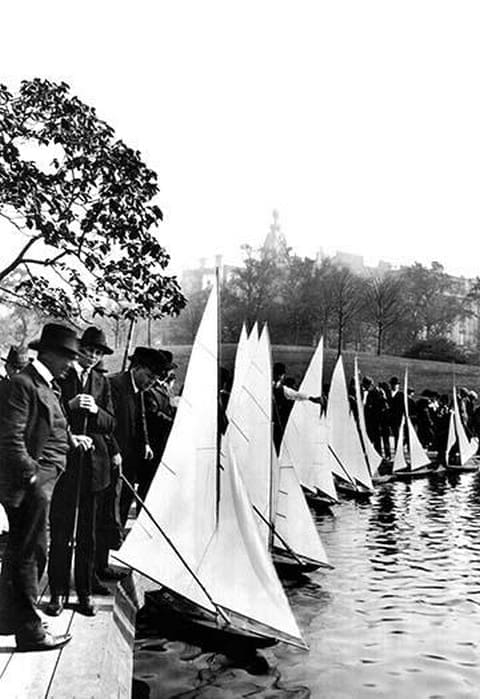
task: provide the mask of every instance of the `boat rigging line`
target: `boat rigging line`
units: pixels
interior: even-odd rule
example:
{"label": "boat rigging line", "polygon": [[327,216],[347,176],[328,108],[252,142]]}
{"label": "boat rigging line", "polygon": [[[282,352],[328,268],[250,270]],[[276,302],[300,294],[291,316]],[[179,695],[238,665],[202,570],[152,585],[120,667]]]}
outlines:
{"label": "boat rigging line", "polygon": [[197,583],[213,606],[214,606],[217,612],[224,620],[227,624],[231,625],[231,620],[221,607],[216,603],[197,575],[180,553],[171,540],[163,530],[146,506],[144,501],[138,494],[133,486],[127,478],[121,473],[121,478],[123,482],[129,489],[163,537],[176,554],[182,563]]}

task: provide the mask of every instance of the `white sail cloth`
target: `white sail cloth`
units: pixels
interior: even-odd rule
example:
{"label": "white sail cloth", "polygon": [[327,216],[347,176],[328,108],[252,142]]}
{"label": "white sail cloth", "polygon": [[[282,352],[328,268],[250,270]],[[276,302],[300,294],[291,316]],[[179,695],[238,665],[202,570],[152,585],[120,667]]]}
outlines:
{"label": "white sail cloth", "polygon": [[327,419],[329,446],[334,457],[332,464],[335,473],[343,479],[358,483],[369,490],[373,488],[371,477],[361,443],[355,420],[351,412],[348,397],[342,357],[339,356],[332,375],[327,407]]}
{"label": "white sail cloth", "polygon": [[250,361],[248,367],[242,367],[242,378],[236,385],[233,394],[233,404],[229,413],[229,422],[223,441],[231,448],[240,467],[250,500],[261,515],[258,525],[267,550],[270,538],[270,529],[268,524],[272,521],[271,503],[272,493],[272,465],[271,461],[272,443],[272,382],[271,353],[268,332],[265,326],[255,344],[250,343]]}
{"label": "white sail cloth", "polygon": [[[242,617],[271,631],[270,635],[303,647],[301,636],[282,587],[255,525],[253,512],[235,462],[235,458],[229,449],[218,461],[217,444],[217,313],[217,291],[213,288],[192,351],[182,396],[163,457],[146,498],[146,506],[140,513],[116,558],[204,609],[214,612],[220,607]],[[158,525],[148,517],[147,510]]]}
{"label": "white sail cloth", "polygon": [[[294,466],[296,473],[301,484],[312,492],[319,491],[336,501],[338,499],[331,469],[331,463],[326,436],[326,427],[325,422],[320,415],[320,406],[310,401],[294,401],[285,429],[281,444],[279,458],[280,468]],[[310,396],[320,396],[322,392],[323,358],[323,337],[319,343],[313,355],[299,388],[300,393]]]}
{"label": "white sail cloth", "polygon": [[370,473],[372,477],[378,475],[378,469],[382,461],[382,457],[376,450],[367,433],[363,401],[361,391],[358,364],[356,356],[354,362],[354,382],[358,421],[358,426]]}

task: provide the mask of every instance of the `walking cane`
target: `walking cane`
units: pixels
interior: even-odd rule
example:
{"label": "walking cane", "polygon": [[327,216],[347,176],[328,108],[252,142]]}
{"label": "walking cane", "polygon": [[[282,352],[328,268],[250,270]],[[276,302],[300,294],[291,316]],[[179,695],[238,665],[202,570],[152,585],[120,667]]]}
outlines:
{"label": "walking cane", "polygon": [[[76,470],[77,474],[76,492],[74,518],[71,534],[68,544],[68,575],[66,583],[66,588],[64,596],[64,602],[66,606],[69,600],[71,581],[74,576],[75,560],[78,530],[79,516],[80,500],[82,483],[84,456],[85,458],[85,450],[81,447],[78,455],[77,466]],[[84,411],[81,434],[86,435],[88,423],[88,411]]]}

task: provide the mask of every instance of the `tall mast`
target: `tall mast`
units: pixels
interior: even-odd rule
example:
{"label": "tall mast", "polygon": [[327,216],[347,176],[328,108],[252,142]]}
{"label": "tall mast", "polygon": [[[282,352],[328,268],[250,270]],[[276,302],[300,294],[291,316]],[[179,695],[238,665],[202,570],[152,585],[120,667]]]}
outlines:
{"label": "tall mast", "polygon": [[217,265],[215,269],[215,277],[217,300],[217,387],[216,391],[217,401],[217,412],[216,429],[217,433],[216,444],[216,521],[218,526],[220,504],[221,476],[221,442],[222,436],[220,426],[219,413],[221,409],[220,394],[221,384],[220,386],[221,366],[221,306],[220,291],[219,266]]}

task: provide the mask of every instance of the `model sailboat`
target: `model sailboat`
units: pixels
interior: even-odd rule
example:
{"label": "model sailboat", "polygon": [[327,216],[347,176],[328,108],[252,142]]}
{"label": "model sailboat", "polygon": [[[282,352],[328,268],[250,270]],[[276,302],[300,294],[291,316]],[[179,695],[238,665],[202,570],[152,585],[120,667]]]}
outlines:
{"label": "model sailboat", "polygon": [[[338,499],[331,468],[331,459],[328,449],[326,422],[325,416],[320,414],[320,406],[310,401],[294,401],[285,429],[280,448],[279,461],[280,469],[294,467],[300,483],[307,493],[315,496],[311,502],[321,500],[327,504],[335,503]],[[311,396],[321,395],[322,391],[323,357],[323,337],[319,343],[313,355],[299,388],[300,393]]]}
{"label": "model sailboat", "polygon": [[[406,368],[404,382],[404,415],[401,422],[398,437],[392,472],[396,478],[407,478],[428,476],[432,473],[431,462],[427,452],[422,445],[409,415],[408,398],[408,370]],[[407,450],[408,459],[406,458],[405,449]]]}
{"label": "model sailboat", "polygon": [[373,492],[373,484],[355,420],[351,412],[347,392],[345,376],[341,355],[339,356],[332,375],[327,407],[328,444],[331,457],[332,470],[337,480],[337,488],[357,496],[368,495]]}
{"label": "model sailboat", "polygon": [[272,392],[271,349],[266,325],[262,331],[248,369],[245,373],[238,395],[233,395],[233,407],[229,415],[230,421],[224,437],[224,444],[230,447],[241,467],[242,474],[251,501],[258,518],[258,524],[265,549],[272,551],[275,564],[285,572],[305,573],[328,564],[325,552],[304,497],[292,464],[279,464],[272,442]]}
{"label": "model sailboat", "polygon": [[458,403],[456,388],[454,385],[453,390],[453,409],[450,413],[450,418],[445,461],[448,469],[457,471],[478,470],[478,464],[472,459],[478,450],[478,438],[474,437],[469,439],[461,419]]}
{"label": "model sailboat", "polygon": [[357,410],[358,427],[362,444],[369,469],[370,474],[374,482],[383,479],[379,474],[378,470],[383,458],[377,451],[371,441],[367,433],[364,409],[361,390],[357,356],[354,359],[354,378],[355,394]]}
{"label": "model sailboat", "polygon": [[146,498],[145,505],[115,558],[158,583],[166,590],[171,604],[180,606],[198,621],[234,636],[247,637],[257,646],[266,645],[281,640],[301,647],[305,647],[285,594],[262,540],[234,455],[227,444],[224,453],[218,454],[218,301],[216,286],[212,290],[192,350],[182,396],[163,457]]}
{"label": "model sailboat", "polygon": [[234,408],[235,399],[239,396],[244,377],[249,367],[253,355],[256,350],[258,341],[258,327],[256,321],[248,335],[244,323],[242,326],[241,332],[236,351],[233,377],[229,400],[227,407],[226,412],[228,419]]}

